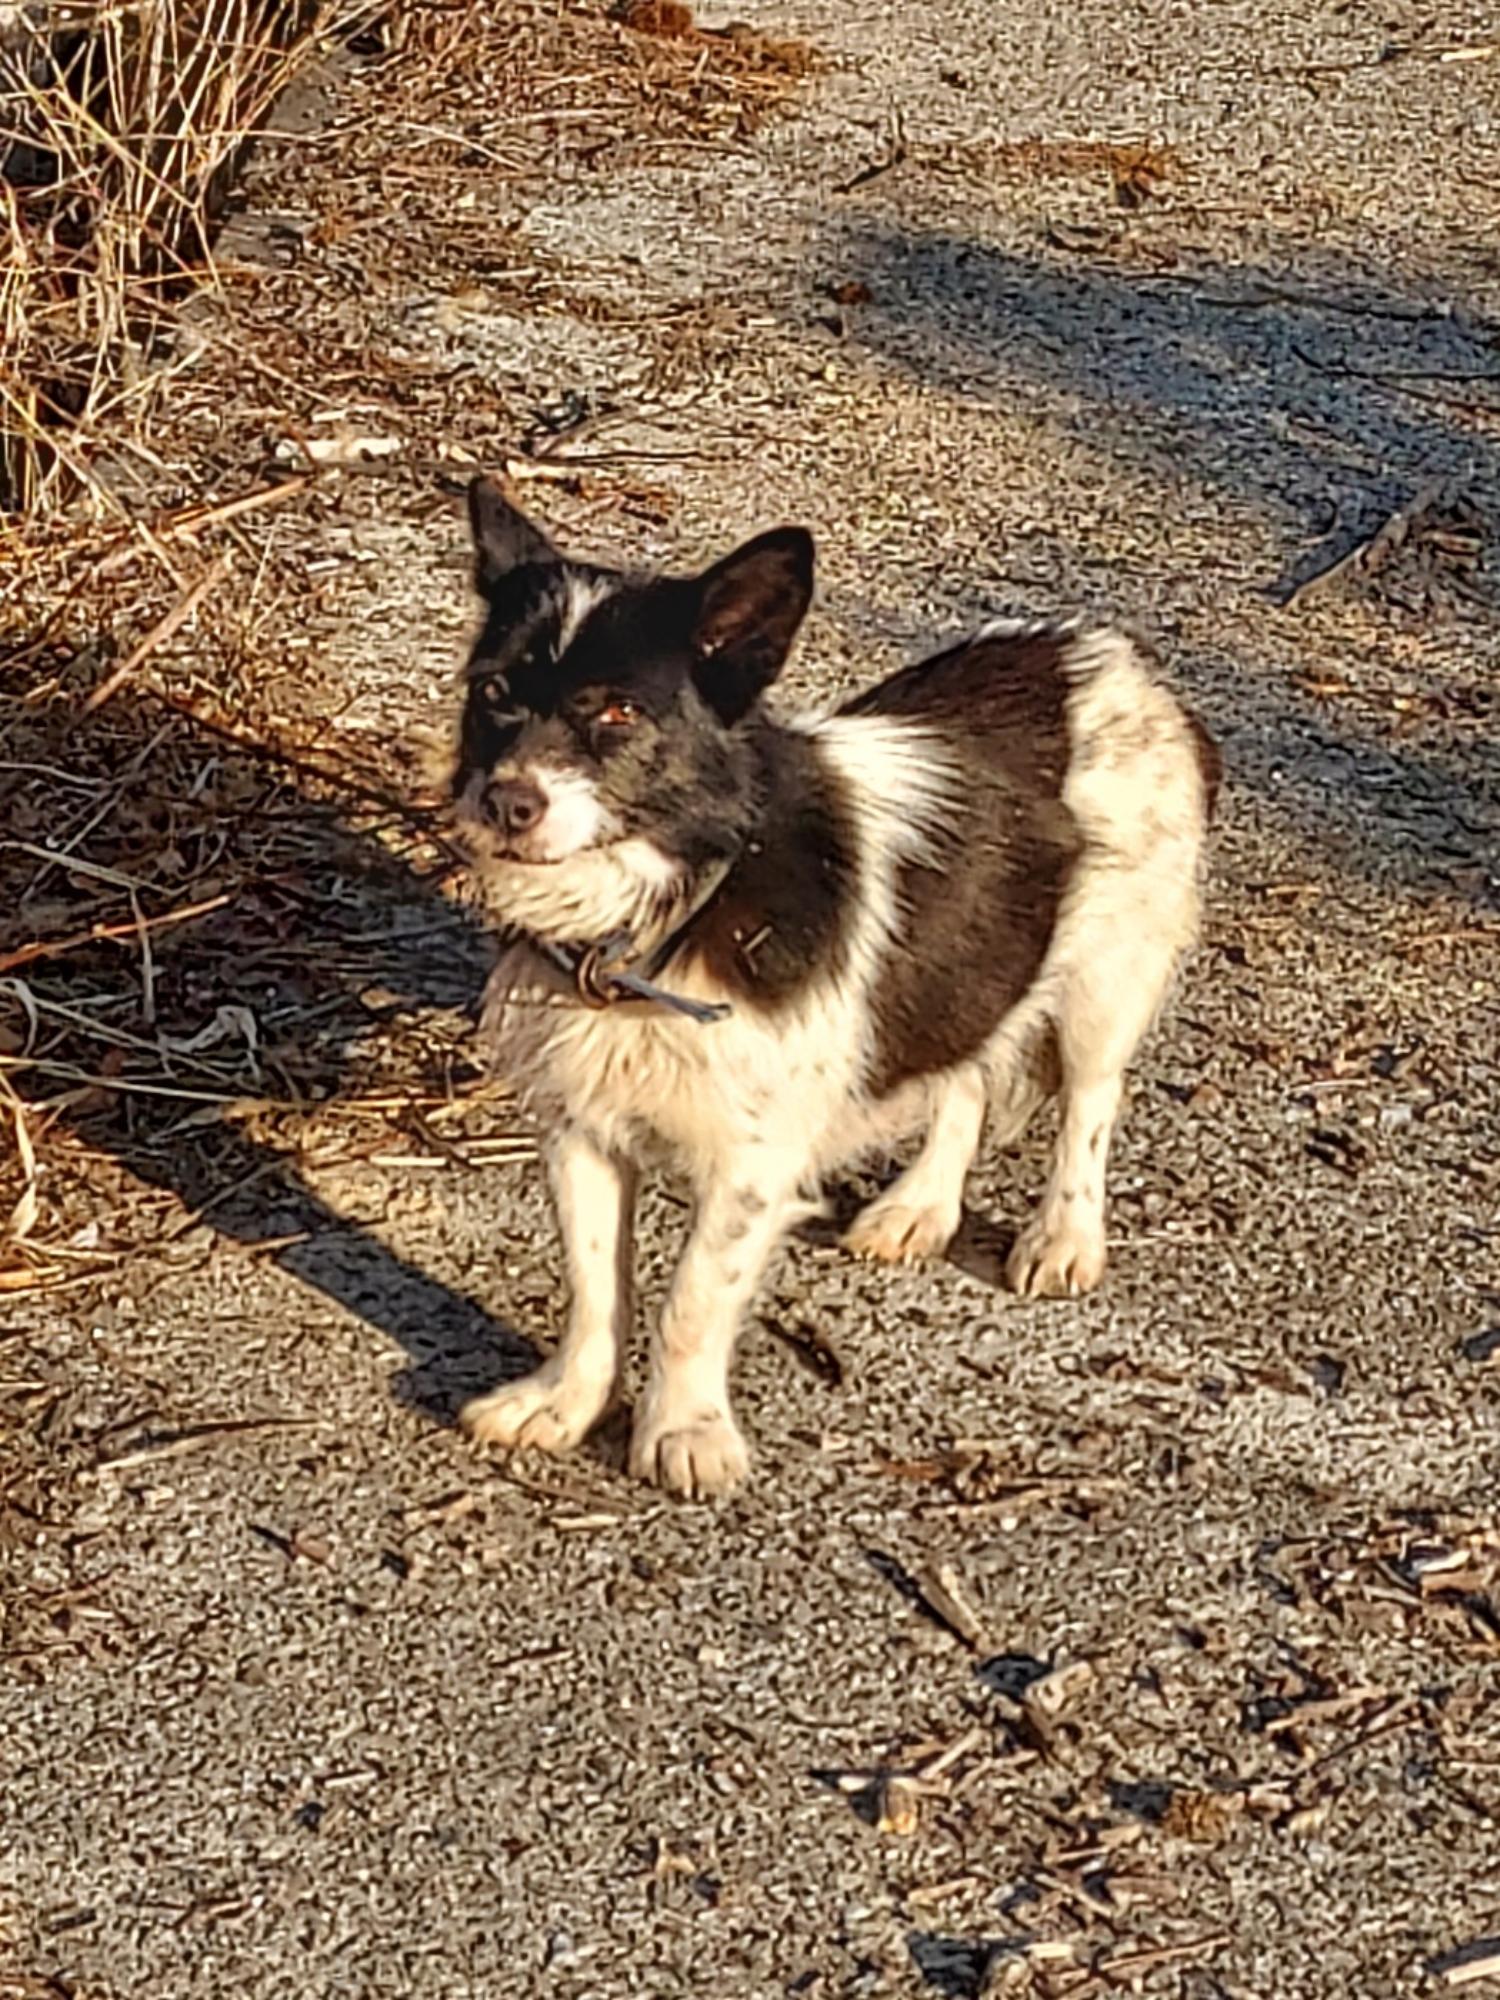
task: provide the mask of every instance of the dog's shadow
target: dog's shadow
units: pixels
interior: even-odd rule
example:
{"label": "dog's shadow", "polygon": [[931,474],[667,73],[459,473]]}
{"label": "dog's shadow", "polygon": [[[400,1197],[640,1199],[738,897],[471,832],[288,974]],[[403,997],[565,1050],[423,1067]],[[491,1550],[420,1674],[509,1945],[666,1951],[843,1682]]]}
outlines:
{"label": "dog's shadow", "polygon": [[[0,823],[0,897],[11,916],[0,939],[0,1045],[12,1053],[10,1075],[34,1107],[45,1193],[64,1196],[60,1211],[43,1210],[32,1244],[44,1264],[49,1230],[63,1244],[97,1191],[96,1155],[109,1154],[139,1183],[171,1191],[187,1213],[165,1219],[167,1238],[202,1220],[391,1336],[408,1358],[394,1385],[402,1401],[445,1423],[464,1399],[535,1365],[531,1346],[477,1299],[424,1273],[318,1194],[298,1165],[295,1134],[264,1136],[201,1098],[264,1098],[326,1108],[369,1081],[372,1043],[381,1043],[393,1123],[402,1117],[401,1098],[442,1100],[463,1060],[462,1015],[473,1013],[489,963],[489,945],[477,922],[441,888],[440,849],[415,838],[399,859],[389,835],[404,819],[399,798],[382,812],[371,787],[346,797],[152,697],[121,694],[92,718],[81,713],[92,675],[86,662],[57,662],[51,674],[0,667],[0,709],[8,770]],[[79,1142],[50,1162],[48,1134],[60,1127]],[[250,1023],[252,1033],[211,1038],[215,1020]],[[224,899],[188,921],[169,921],[175,909]],[[425,1031],[440,1016],[458,1030],[444,1042]],[[32,944],[73,939],[70,949],[32,955]],[[101,1246],[130,1253],[130,1228]],[[77,945],[98,924],[118,935]],[[190,1053],[210,1032],[207,1064]]]}

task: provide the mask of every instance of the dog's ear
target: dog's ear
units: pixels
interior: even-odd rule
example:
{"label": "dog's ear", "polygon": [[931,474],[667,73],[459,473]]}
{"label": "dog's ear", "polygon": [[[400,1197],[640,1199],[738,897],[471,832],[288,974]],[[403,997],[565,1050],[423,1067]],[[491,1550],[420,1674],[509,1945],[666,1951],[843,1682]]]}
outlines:
{"label": "dog's ear", "polygon": [[803,528],[785,527],[757,536],[704,573],[697,581],[699,598],[693,630],[694,680],[702,696],[726,724],[738,720],[778,674],[808,608],[813,588],[814,546],[812,535]]}
{"label": "dog's ear", "polygon": [[473,479],[468,491],[468,506],[476,554],[476,586],[482,595],[517,568],[527,565],[557,564],[562,558],[546,535],[509,501],[498,482],[486,474]]}

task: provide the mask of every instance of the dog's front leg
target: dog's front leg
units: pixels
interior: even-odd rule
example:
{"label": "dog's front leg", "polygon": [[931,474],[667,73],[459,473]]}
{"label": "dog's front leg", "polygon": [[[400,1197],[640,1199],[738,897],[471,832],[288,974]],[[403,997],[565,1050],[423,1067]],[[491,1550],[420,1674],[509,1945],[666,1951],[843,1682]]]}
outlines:
{"label": "dog's front leg", "polygon": [[740,1319],[787,1225],[798,1210],[795,1168],[778,1158],[753,1153],[727,1163],[702,1194],[652,1347],[647,1385],[635,1416],[630,1457],[631,1472],[675,1492],[699,1498],[733,1489],[748,1472],[749,1454],[731,1411],[728,1382],[729,1366]]}
{"label": "dog's front leg", "polygon": [[569,1317],[565,1335],[555,1354],[534,1372],[469,1403],[461,1414],[464,1426],[476,1439],[506,1447],[533,1446],[552,1452],[566,1451],[579,1441],[603,1413],[613,1392],[632,1313],[632,1217],[636,1175],[630,1163],[604,1150],[579,1127],[563,1127],[547,1152],[549,1173],[564,1244],[570,1287]]}

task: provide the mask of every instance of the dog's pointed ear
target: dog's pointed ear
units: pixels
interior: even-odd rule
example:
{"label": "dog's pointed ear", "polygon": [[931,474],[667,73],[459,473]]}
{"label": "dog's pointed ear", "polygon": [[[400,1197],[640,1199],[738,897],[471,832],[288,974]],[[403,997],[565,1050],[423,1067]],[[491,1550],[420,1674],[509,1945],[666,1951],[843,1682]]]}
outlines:
{"label": "dog's pointed ear", "polygon": [[784,527],[759,535],[705,572],[697,581],[699,599],[693,628],[694,680],[701,695],[724,721],[730,724],[744,715],[781,669],[809,605],[813,587],[815,550],[811,533],[800,527]]}
{"label": "dog's pointed ear", "polygon": [[498,482],[486,474],[473,479],[468,490],[468,506],[476,556],[476,586],[482,594],[520,566],[558,563],[562,559],[547,535],[510,502]]}

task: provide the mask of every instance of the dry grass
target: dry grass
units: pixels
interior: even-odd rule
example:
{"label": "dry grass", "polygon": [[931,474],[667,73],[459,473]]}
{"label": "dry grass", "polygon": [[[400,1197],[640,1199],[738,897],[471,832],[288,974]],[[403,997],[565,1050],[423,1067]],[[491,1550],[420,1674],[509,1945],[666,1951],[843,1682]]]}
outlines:
{"label": "dry grass", "polygon": [[137,439],[174,366],[158,353],[166,309],[185,282],[210,273],[213,220],[244,148],[285,86],[325,47],[333,31],[346,35],[382,10],[384,0],[115,0],[87,7],[49,3],[0,9],[0,223],[7,241],[0,283],[0,511],[45,515],[80,480],[90,484],[91,453],[103,435],[132,427]]}

